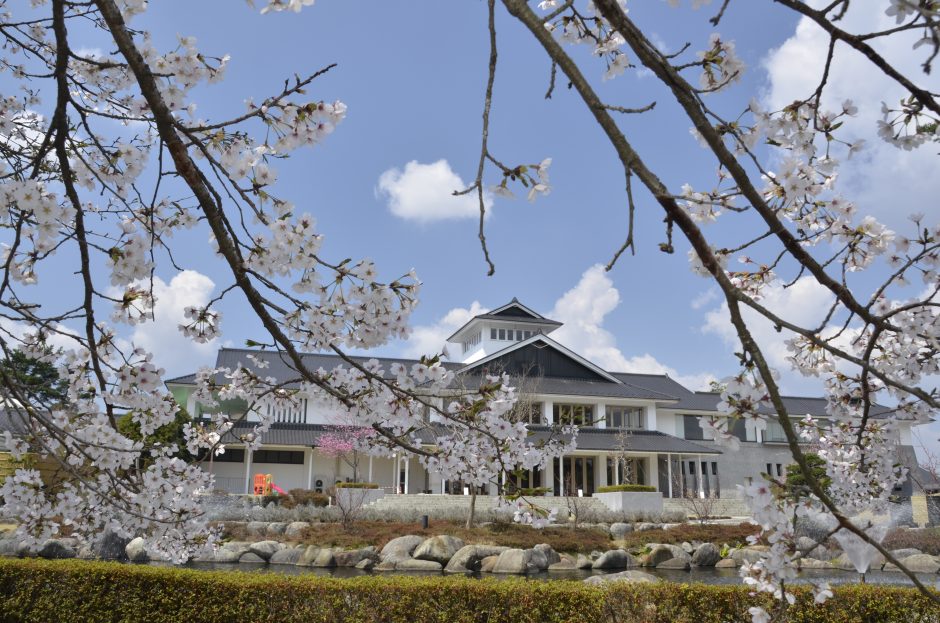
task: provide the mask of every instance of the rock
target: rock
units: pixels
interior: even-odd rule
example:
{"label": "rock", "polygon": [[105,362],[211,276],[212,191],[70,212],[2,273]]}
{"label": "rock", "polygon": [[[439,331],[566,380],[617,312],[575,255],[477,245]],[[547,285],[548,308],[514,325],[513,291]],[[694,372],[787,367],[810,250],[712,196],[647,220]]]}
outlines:
{"label": "rock", "polygon": [[405,559],[396,563],[395,568],[398,571],[413,571],[434,572],[438,572],[442,570],[442,564],[436,561],[413,559]]}
{"label": "rock", "polygon": [[303,537],[305,531],[311,525],[307,522],[297,521],[296,522],[292,522],[287,525],[285,530],[284,535],[288,540],[297,540]]}
{"label": "rock", "polygon": [[[940,571],[940,561],[937,557],[925,554],[915,554],[899,560],[909,571],[916,573],[926,573],[933,574]],[[895,571],[899,568],[890,562],[884,566],[884,570],[890,570]]]}
{"label": "rock", "polygon": [[590,584],[601,584],[610,582],[621,581],[643,583],[654,583],[661,580],[653,575],[645,572],[634,570],[630,570],[611,574],[595,575],[585,579],[583,583]]}
{"label": "rock", "polygon": [[[843,570],[850,571],[858,571],[847,555],[844,552],[830,561],[833,567]],[[877,570],[882,568],[885,563],[885,559],[880,553],[876,552],[874,557],[869,565],[868,570]]]}
{"label": "rock", "polygon": [[921,550],[913,548],[901,548],[903,549],[891,550],[890,552],[896,559],[901,560],[901,559],[916,555],[923,554]]}
{"label": "rock", "polygon": [[532,550],[512,549],[508,549],[500,554],[492,572],[502,574],[525,574],[533,570],[531,564]]}
{"label": "rock", "polygon": [[636,561],[630,554],[623,550],[617,549],[606,552],[593,562],[592,569],[624,569],[630,567],[636,566]]}
{"label": "rock", "polygon": [[134,563],[145,563],[150,560],[145,545],[145,540],[141,537],[137,537],[128,542],[125,548],[125,552],[128,560]]}
{"label": "rock", "polygon": [[573,558],[567,555],[562,555],[558,562],[550,564],[548,568],[549,571],[566,571],[577,570],[576,559]]}
{"label": "rock", "polygon": [[676,558],[673,558],[655,565],[657,569],[687,570],[690,568],[690,564],[689,560]]}
{"label": "rock", "polygon": [[814,558],[807,557],[799,560],[799,567],[802,569],[831,569],[833,568],[832,564],[828,561],[819,560]]}
{"label": "rock", "polygon": [[739,563],[731,558],[727,558],[719,561],[715,564],[715,569],[726,568],[734,569],[739,567]]}
{"label": "rock", "polygon": [[247,523],[246,528],[248,535],[253,536],[257,536],[259,537],[264,536],[267,528],[267,523],[258,521],[252,521]]}
{"label": "rock", "polygon": [[383,562],[387,560],[394,561],[410,558],[417,547],[423,543],[425,539],[423,537],[415,535],[405,535],[407,536],[398,537],[389,541],[382,549],[380,555]]}
{"label": "rock", "polygon": [[696,548],[690,560],[691,564],[700,567],[715,566],[721,559],[719,548],[712,543],[704,543]]}
{"label": "rock", "polygon": [[85,545],[78,549],[76,556],[78,559],[85,560],[94,560],[95,556],[94,551],[89,546]]}
{"label": "rock", "polygon": [[336,563],[334,555],[334,551],[330,548],[323,548],[318,551],[316,556],[308,566],[322,568],[328,568],[336,566]]}
{"label": "rock", "polygon": [[0,541],[0,556],[16,556],[17,549],[18,543],[15,538],[2,538]]}
{"label": "rock", "polygon": [[354,567],[362,561],[367,559],[374,560],[378,560],[378,554],[374,545],[369,547],[347,551],[340,551],[334,552],[334,559],[337,567]]}
{"label": "rock", "polygon": [[285,564],[296,565],[304,553],[306,548],[302,546],[281,549],[273,553],[269,559],[269,564]]}
{"label": "rock", "polygon": [[690,555],[694,553],[695,549],[691,543],[687,542],[683,542],[679,545],[683,550],[684,551]]}
{"label": "rock", "polygon": [[634,529],[637,531],[646,531],[653,530],[657,528],[656,524],[651,523],[647,522],[641,522],[634,525]]}
{"label": "rock", "polygon": [[493,556],[488,556],[482,559],[480,563],[480,571],[486,573],[492,573],[499,559],[499,555],[491,555]]}
{"label": "rock", "polygon": [[267,561],[265,559],[250,551],[246,551],[248,552],[243,553],[239,559],[239,563],[250,564],[266,564]]}
{"label": "rock", "polygon": [[313,561],[314,561],[319,553],[320,548],[316,546],[311,545],[306,547],[305,551],[295,565],[306,567],[312,566]]}
{"label": "rock", "polygon": [[127,561],[126,547],[131,539],[117,535],[116,533],[110,530],[105,530],[99,538],[95,539],[91,546],[91,550],[94,557],[104,560],[108,560]]}
{"label": "rock", "polygon": [[575,563],[576,569],[591,569],[593,566],[593,561],[588,557],[583,554],[578,554]]}
{"label": "rock", "polygon": [[445,566],[449,561],[465,544],[461,539],[446,535],[439,535],[424,540],[414,551],[412,555],[414,559],[437,562]]}
{"label": "rock", "polygon": [[267,524],[265,534],[270,537],[275,537],[279,536],[284,535],[288,524],[284,522],[272,522]]}
{"label": "rock", "polygon": [[611,524],[609,531],[613,539],[623,539],[626,534],[633,532],[633,526],[627,523],[620,522]]}
{"label": "rock", "polygon": [[648,556],[648,564],[652,566],[657,566],[661,563],[673,559],[678,559],[688,562],[692,559],[689,554],[679,546],[659,544],[652,548]]}
{"label": "rock", "polygon": [[248,550],[266,561],[270,559],[273,554],[283,548],[284,546],[276,541],[268,540],[252,543],[248,548]]}
{"label": "rock", "polygon": [[532,549],[544,553],[547,559],[547,566],[557,563],[561,560],[561,556],[547,543],[541,543],[543,544],[538,544]]}
{"label": "rock", "polygon": [[230,549],[220,548],[211,554],[210,554],[208,562],[233,564],[239,562],[241,556],[247,552],[247,549]]}
{"label": "rock", "polygon": [[238,552],[240,554],[246,552],[251,544],[251,542],[239,541],[231,541],[222,545],[221,548],[222,549]]}
{"label": "rock", "polygon": [[751,564],[760,559],[764,552],[770,549],[765,546],[748,546],[734,551],[731,556],[739,565],[746,562]]}
{"label": "rock", "polygon": [[57,539],[48,539],[42,546],[38,552],[39,557],[50,559],[60,559],[73,558],[77,555],[74,550],[61,540]]}
{"label": "rock", "polygon": [[508,548],[504,546],[470,545],[465,545],[453,555],[444,570],[446,573],[467,573],[479,570],[480,564],[483,559],[489,556],[497,556]]}
{"label": "rock", "polygon": [[375,561],[370,558],[365,558],[355,565],[355,568],[358,569],[367,571],[371,570],[375,565]]}

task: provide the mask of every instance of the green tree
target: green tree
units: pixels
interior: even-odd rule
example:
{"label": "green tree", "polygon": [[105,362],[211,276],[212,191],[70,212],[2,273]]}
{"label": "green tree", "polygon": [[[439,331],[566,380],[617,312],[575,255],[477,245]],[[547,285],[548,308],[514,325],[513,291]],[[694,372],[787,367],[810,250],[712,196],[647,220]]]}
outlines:
{"label": "green tree", "polygon": [[[173,421],[157,429],[150,435],[142,436],[139,424],[133,420],[129,414],[120,418],[117,423],[117,429],[124,436],[135,441],[143,441],[146,447],[153,447],[156,443],[165,446],[175,443],[178,449],[173,455],[189,462],[193,457],[186,447],[186,443],[183,431],[186,424],[191,422],[191,418],[185,408],[180,407]],[[141,467],[145,467],[150,463],[148,461]]]}
{"label": "green tree", "polygon": [[66,396],[66,383],[59,375],[57,369],[52,365],[44,361],[30,357],[18,350],[10,350],[8,355],[0,361],[0,381],[11,393],[15,392],[21,399],[35,406],[39,405],[50,406],[64,403]]}
{"label": "green tree", "polygon": [[[785,494],[795,500],[801,497],[809,494],[810,489],[806,480],[798,464],[792,464],[787,466],[786,470],[785,487]],[[814,478],[827,493],[832,479],[828,477],[826,470],[826,461],[817,454],[808,452],[804,455],[807,464]]]}

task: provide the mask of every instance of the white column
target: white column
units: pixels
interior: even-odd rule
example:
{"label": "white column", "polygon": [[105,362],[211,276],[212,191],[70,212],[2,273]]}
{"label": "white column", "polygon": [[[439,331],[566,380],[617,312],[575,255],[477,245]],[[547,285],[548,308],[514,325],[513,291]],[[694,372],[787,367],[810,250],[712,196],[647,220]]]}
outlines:
{"label": "white column", "polygon": [[667,470],[668,486],[668,490],[669,498],[673,498],[673,482],[672,465],[672,461],[671,454],[667,454]]}
{"label": "white column", "polygon": [[658,454],[654,454],[649,457],[649,468],[647,471],[649,480],[648,484],[654,487],[658,492],[659,488],[658,459]]}
{"label": "white column", "polygon": [[542,486],[550,489],[545,495],[550,496],[554,496],[553,484],[554,486],[554,468],[553,461],[549,460],[541,472],[542,480]]}
{"label": "white column", "polygon": [[442,495],[445,494],[446,484],[446,479],[441,478],[441,493]]}
{"label": "white column", "polygon": [[394,473],[393,478],[393,486],[395,490],[395,494],[401,494],[400,483],[400,457],[397,453],[394,458],[393,465],[393,469]]}
{"label": "white column", "polygon": [[405,479],[404,486],[404,493],[409,493],[410,487],[409,489],[410,467],[410,459],[405,457],[404,462]]}
{"label": "white column", "polygon": [[596,405],[595,414],[594,421],[596,422],[592,425],[600,428],[606,428],[606,405],[602,403]]}
{"label": "white column", "polygon": [[564,497],[565,493],[564,468],[564,455],[559,456],[559,481],[560,485],[559,490],[561,496]]}
{"label": "white column", "polygon": [[309,462],[308,466],[307,485],[306,487],[309,491],[312,487],[313,466],[314,462],[314,450],[310,447],[307,451],[307,458]]}
{"label": "white column", "polygon": [[596,463],[598,470],[596,481],[599,487],[608,486],[607,477],[607,455],[602,454],[597,456]]}
{"label": "white column", "polygon": [[368,480],[369,482],[373,482],[373,456],[369,454],[368,471]]}
{"label": "white column", "polygon": [[245,482],[245,494],[247,495],[253,493],[251,486],[251,475],[252,451],[246,448],[246,459]]}
{"label": "white column", "polygon": [[696,455],[695,466],[695,471],[697,479],[697,483],[698,493],[699,498],[703,498],[705,497],[703,484],[703,480],[701,468],[701,455]]}
{"label": "white column", "polygon": [[542,405],[543,411],[543,415],[542,419],[545,424],[553,424],[553,401],[543,401]]}
{"label": "white column", "polygon": [[646,407],[646,430],[658,430],[657,419],[657,412],[655,403]]}

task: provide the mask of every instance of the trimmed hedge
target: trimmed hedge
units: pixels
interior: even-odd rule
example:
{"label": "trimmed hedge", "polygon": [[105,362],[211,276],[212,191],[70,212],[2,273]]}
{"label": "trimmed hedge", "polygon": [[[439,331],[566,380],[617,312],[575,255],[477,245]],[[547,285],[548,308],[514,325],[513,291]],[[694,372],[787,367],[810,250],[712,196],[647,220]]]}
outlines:
{"label": "trimmed hedge", "polygon": [[379,485],[375,483],[361,482],[339,482],[335,484],[335,488],[360,489],[378,489]]}
{"label": "trimmed hedge", "polygon": [[[195,623],[266,623],[285,622],[324,623],[629,623],[751,623],[747,608],[756,604],[771,608],[774,604],[767,594],[752,596],[744,586],[711,586],[699,584],[639,584],[617,583],[593,586],[573,581],[479,580],[449,577],[368,577],[340,579],[310,575],[288,576],[230,571],[213,572],[98,562],[1,559],[0,564],[0,620],[18,623],[157,623],[185,621]],[[808,587],[796,587],[797,601],[782,620],[791,623],[925,623],[938,620],[940,611],[928,598],[912,589],[869,585],[835,587],[835,596],[822,606],[814,606]]]}
{"label": "trimmed hedge", "polygon": [[632,484],[623,484],[619,485],[611,485],[598,487],[596,490],[597,493],[622,492],[655,492],[656,488],[652,486]]}

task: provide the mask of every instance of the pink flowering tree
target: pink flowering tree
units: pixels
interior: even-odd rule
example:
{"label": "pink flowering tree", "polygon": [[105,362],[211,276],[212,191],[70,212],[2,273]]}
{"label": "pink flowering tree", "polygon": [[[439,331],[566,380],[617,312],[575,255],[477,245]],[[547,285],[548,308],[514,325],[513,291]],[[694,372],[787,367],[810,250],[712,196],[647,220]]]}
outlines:
{"label": "pink flowering tree", "polygon": [[368,446],[375,432],[372,428],[350,425],[342,425],[334,427],[328,432],[319,437],[316,450],[328,456],[340,459],[352,469],[354,482],[359,482],[359,466],[362,450]]}

